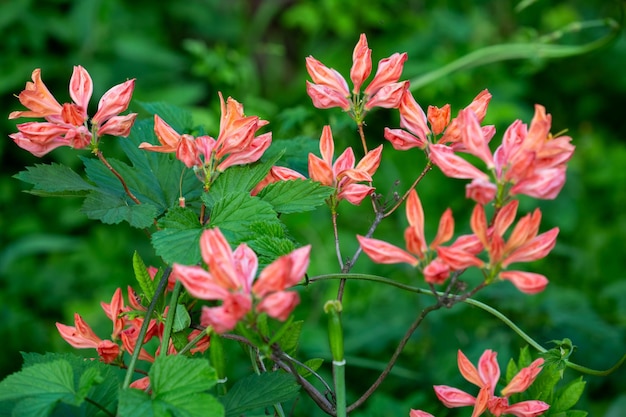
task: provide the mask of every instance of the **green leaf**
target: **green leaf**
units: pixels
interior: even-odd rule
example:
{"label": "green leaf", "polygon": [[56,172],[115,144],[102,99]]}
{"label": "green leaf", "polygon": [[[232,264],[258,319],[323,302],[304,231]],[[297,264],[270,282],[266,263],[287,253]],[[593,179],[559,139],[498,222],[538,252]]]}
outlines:
{"label": "green leaf", "polygon": [[507,365],[507,367],[505,375],[505,381],[510,382],[513,377],[519,372],[519,370],[513,359],[510,359]]}
{"label": "green leaf", "polygon": [[198,263],[201,259],[200,254],[199,241],[203,228],[198,219],[194,211],[188,208],[174,207],[168,211],[164,217],[159,222],[159,227],[162,229],[152,234],[152,243],[157,255],[161,256],[165,262],[170,264],[177,263],[188,265],[192,265]]}
{"label": "green leaf", "polygon": [[174,332],[178,332],[188,328],[191,323],[191,319],[187,310],[185,306],[181,304],[177,304],[176,309],[172,331]]}
{"label": "green leaf", "polygon": [[278,342],[282,350],[286,352],[287,354],[292,355],[296,352],[298,345],[304,321],[298,320],[300,321],[289,322],[285,325],[286,331],[282,334],[278,340]]}
{"label": "green leaf", "polygon": [[216,374],[205,359],[194,359],[176,355],[161,356],[156,359],[149,373],[153,392],[151,397],[140,390],[124,389],[120,394],[120,405],[118,411],[120,417],[150,416],[159,417],[171,416],[178,417],[189,417],[224,416],[223,406],[213,397],[205,392],[216,384],[217,378]]}
{"label": "green leaf", "polygon": [[248,192],[234,192],[228,194],[216,201],[211,212],[210,227],[219,227],[229,242],[233,244],[253,239],[254,235],[250,229],[252,224],[258,222],[279,222],[276,213],[269,204],[256,197],[252,197]]}
{"label": "green leaf", "polygon": [[157,215],[157,209],[154,205],[129,203],[125,199],[114,195],[97,192],[92,192],[86,198],[81,209],[82,212],[86,214],[88,218],[99,220],[106,224],[116,224],[125,221],[135,228],[146,228],[152,225],[154,219]]}
{"label": "green leaf", "polygon": [[568,417],[585,417],[589,414],[588,413],[587,411],[577,410],[569,410],[565,412],[565,416]]}
{"label": "green leaf", "polygon": [[298,394],[299,386],[291,375],[279,372],[272,372],[259,375],[251,375],[238,381],[221,400],[225,408],[227,417],[233,417],[238,416],[246,411],[266,407],[278,403],[291,400]]}
{"label": "green leaf", "polygon": [[[312,358],[303,363],[314,372],[318,370],[320,368],[324,361],[323,359],[319,358]],[[298,372],[301,376],[305,378],[312,374],[310,370],[306,368],[296,364],[296,368]]]}
{"label": "green leaf", "polygon": [[43,196],[72,196],[83,195],[88,191],[96,189],[93,185],[84,180],[81,176],[68,167],[57,163],[48,164],[37,164],[13,176],[19,180],[35,185],[28,193]]}
{"label": "green leaf", "polygon": [[573,407],[578,401],[582,395],[586,383],[580,377],[571,381],[555,394],[555,399],[550,408],[555,411],[566,411]]}
{"label": "green leaf", "polygon": [[528,366],[532,363],[533,359],[530,354],[530,352],[527,344],[520,350],[520,354],[518,362],[518,368],[521,369]]}
{"label": "green leaf", "polygon": [[303,212],[312,210],[316,207],[322,205],[332,192],[332,188],[323,186],[318,182],[310,180],[306,180],[296,179],[297,180],[279,181],[268,185],[261,190],[258,195],[262,200],[271,204],[276,212],[283,213],[292,213]]}
{"label": "green leaf", "polygon": [[133,266],[135,277],[140,286],[141,289],[146,298],[150,300],[154,297],[158,283],[153,280],[148,272],[147,267],[136,250],[133,255]]}

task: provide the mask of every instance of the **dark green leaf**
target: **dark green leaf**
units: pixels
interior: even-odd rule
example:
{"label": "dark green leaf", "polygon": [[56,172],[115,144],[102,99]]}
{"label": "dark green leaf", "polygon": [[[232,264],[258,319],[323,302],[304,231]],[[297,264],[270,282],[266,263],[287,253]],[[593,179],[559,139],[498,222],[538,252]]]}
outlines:
{"label": "dark green leaf", "polygon": [[319,358],[315,358],[307,360],[304,364],[305,366],[306,364],[306,368],[296,364],[296,368],[298,372],[301,376],[305,378],[311,375],[311,369],[314,373],[317,369],[319,369],[323,363],[323,359]]}
{"label": "dark green leaf", "polygon": [[157,115],[161,118],[176,131],[179,133],[189,133],[193,125],[193,121],[191,113],[179,107],[163,102],[139,102],[139,105],[145,109],[149,113],[153,115]]}
{"label": "dark green leaf", "polygon": [[200,256],[199,239],[203,229],[194,211],[188,208],[174,207],[168,211],[166,215],[158,222],[161,229],[152,235],[152,243],[157,254],[163,258],[166,263],[177,263],[189,265],[195,264],[200,261]]}
{"label": "dark green leaf", "polygon": [[318,182],[310,180],[297,180],[282,181],[276,182],[268,185],[261,190],[258,195],[262,200],[271,204],[276,212],[283,213],[292,213],[309,211],[320,205],[322,205],[332,192],[332,188],[323,186]]}
{"label": "dark green leaf", "polygon": [[180,304],[176,304],[176,310],[174,318],[174,321],[172,329],[173,332],[178,332],[188,328],[191,323],[191,319],[187,310],[185,306]]}
{"label": "dark green leaf", "polygon": [[286,352],[287,354],[292,355],[296,352],[298,345],[304,321],[299,320],[286,324],[288,325],[287,330],[280,337],[278,342],[282,350]]}
{"label": "dark green leaf", "polygon": [[57,163],[47,164],[38,164],[18,173],[14,177],[20,180],[34,185],[35,186],[27,192],[37,195],[46,196],[70,196],[83,195],[88,191],[96,189],[94,186],[86,181],[69,167]]}
{"label": "dark green leaf", "polygon": [[226,417],[233,417],[238,416],[246,411],[266,407],[278,403],[290,400],[296,396],[299,390],[299,386],[291,375],[278,372],[272,372],[259,375],[251,375],[238,381],[221,400],[226,410]]}
{"label": "dark green leaf", "polygon": [[86,214],[88,218],[99,220],[106,224],[116,224],[125,221],[135,228],[146,228],[152,225],[153,221],[157,214],[157,209],[154,205],[142,204],[128,203],[126,199],[114,195],[97,192],[93,192],[88,195],[83,204],[81,211]]}

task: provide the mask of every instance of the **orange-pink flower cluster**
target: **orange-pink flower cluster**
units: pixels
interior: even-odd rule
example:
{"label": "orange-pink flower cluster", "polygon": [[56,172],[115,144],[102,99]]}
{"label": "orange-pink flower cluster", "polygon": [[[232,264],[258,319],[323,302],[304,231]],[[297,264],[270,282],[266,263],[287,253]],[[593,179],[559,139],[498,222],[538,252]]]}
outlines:
{"label": "orange-pink flower cluster", "polygon": [[352,148],[348,147],[333,163],[334,151],[334,141],[331,129],[327,124],[323,129],[320,141],[320,151],[322,158],[309,153],[308,165],[310,178],[334,189],[337,202],[344,199],[355,205],[359,205],[365,197],[373,192],[374,188],[370,185],[360,184],[362,182],[370,182],[380,163],[382,150],[382,145],[370,151],[355,165],[356,161]]}
{"label": "orange-pink flower cluster", "polygon": [[200,320],[203,326],[210,326],[219,334],[232,330],[252,309],[258,313],[265,313],[269,316],[282,321],[286,320],[299,301],[298,293],[286,289],[297,284],[304,275],[309,263],[310,245],[297,249],[286,255],[280,257],[263,269],[257,279],[258,257],[244,242],[233,251],[219,228],[205,230],[200,237],[200,246],[202,258],[208,267],[208,271],[199,266],[186,266],[174,263],[172,272],[173,278],[179,280],[193,297],[203,300],[220,300],[222,305],[210,307],[203,306]]}
{"label": "orange-pink flower cluster", "polygon": [[231,166],[252,163],[258,161],[271,144],[272,138],[271,132],[256,136],[259,129],[269,123],[256,116],[244,116],[243,105],[229,97],[225,103],[223,96],[219,93],[221,112],[219,136],[215,139],[210,136],[193,137],[192,135],[178,133],[162,119],[158,115],[154,115],[154,130],[161,145],[155,145],[145,142],[141,143],[138,147],[151,151],[169,153],[175,153],[177,158],[188,167],[198,167],[204,169],[215,169],[222,171]]}
{"label": "orange-pink flower cluster", "polygon": [[307,94],[311,97],[314,106],[322,109],[338,107],[345,111],[352,111],[353,115],[368,111],[375,107],[392,108],[398,107],[404,93],[409,85],[409,81],[399,81],[407,57],[406,53],[395,53],[389,57],[379,61],[377,70],[374,77],[363,92],[363,96],[360,95],[362,85],[371,74],[372,67],[371,54],[365,34],[361,34],[360,38],[353,52],[353,63],[350,73],[350,78],[353,84],[351,92],[345,79],[339,72],[326,66],[311,56],[306,58],[306,68],[313,82],[306,81]]}
{"label": "orange-pink flower cluster", "polygon": [[27,82],[25,88],[18,96],[20,102],[30,110],[10,112],[9,119],[24,117],[33,118],[44,118],[46,122],[29,122],[16,125],[19,132],[10,135],[17,145],[39,157],[60,146],[68,146],[79,149],[87,147],[93,141],[104,135],[109,135],[127,137],[136,117],[136,112],[123,116],[119,114],[127,109],[134,89],[135,80],[131,79],[108,90],[99,101],[97,113],[91,118],[89,125],[88,106],[93,90],[92,80],[88,72],[81,66],[75,66],[70,80],[69,91],[72,102],[61,105],[50,92],[41,79],[41,69],[35,69],[32,74],[32,82]]}

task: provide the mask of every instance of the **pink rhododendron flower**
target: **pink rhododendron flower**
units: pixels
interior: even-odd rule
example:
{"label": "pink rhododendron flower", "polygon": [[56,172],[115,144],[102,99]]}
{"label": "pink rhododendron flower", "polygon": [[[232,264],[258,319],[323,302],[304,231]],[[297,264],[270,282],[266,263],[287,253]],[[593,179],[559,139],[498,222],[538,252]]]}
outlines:
{"label": "pink rhododendron flower", "polygon": [[[475,235],[486,249],[489,256],[489,261],[493,268],[506,268],[511,264],[518,262],[528,262],[544,258],[555,246],[559,229],[555,227],[544,233],[538,234],[541,217],[539,208],[523,217],[518,221],[506,242],[504,238],[504,234],[515,220],[519,201],[513,200],[502,208],[496,215],[493,222],[493,226],[488,227],[484,207],[478,203],[474,208],[471,219],[471,227]],[[539,274],[519,271],[504,271],[499,274],[500,278],[509,280],[521,291],[532,294],[542,291],[548,282],[545,276]]]}
{"label": "pink rhododendron flower", "polygon": [[300,179],[306,179],[303,175],[296,171],[289,168],[284,167],[280,166],[273,166],[268,173],[264,179],[259,182],[251,192],[251,195],[256,195],[266,186],[272,183],[282,181],[286,181]]}
{"label": "pink rhododendron flower", "polygon": [[219,229],[205,229],[200,239],[201,256],[208,267],[208,271],[199,266],[186,266],[174,263],[172,273],[176,279],[180,280],[192,297],[205,300],[221,300],[221,305],[213,307],[203,306],[201,320],[203,326],[211,326],[218,334],[232,330],[240,320],[254,308],[259,312],[265,312],[270,316],[284,321],[299,302],[298,294],[285,290],[298,283],[305,273],[309,262],[310,245],[300,248],[280,257],[264,269],[255,281],[258,264],[257,255],[243,242],[233,251]]}
{"label": "pink rhododendron flower", "polygon": [[101,360],[106,363],[111,363],[119,356],[120,350],[117,344],[109,340],[102,340],[96,335],[88,324],[84,321],[80,315],[76,313],[74,316],[74,326],[68,326],[57,322],[56,326],[62,338],[72,346],[79,349],[90,348],[96,349]]}
{"label": "pink rhododendron flower", "polygon": [[424,234],[424,215],[422,205],[417,192],[413,189],[408,196],[406,204],[406,211],[409,224],[404,233],[406,245],[406,251],[384,241],[357,235],[359,243],[364,252],[375,262],[388,264],[393,263],[407,263],[413,266],[420,266],[427,282],[434,284],[441,284],[448,278],[451,270],[462,269],[472,265],[477,266],[482,262],[474,256],[483,248],[479,245],[464,245],[463,240],[450,246],[461,256],[454,257],[454,262],[452,268],[450,263],[446,262],[446,258],[437,258],[431,261],[430,252],[438,252],[442,244],[450,240],[454,232],[454,221],[451,210],[447,209],[441,217],[437,233],[432,242],[428,246]]}
{"label": "pink rhododendron flower", "polygon": [[70,80],[69,91],[72,102],[61,105],[50,92],[42,81],[40,69],[35,69],[32,74],[32,82],[27,82],[25,88],[18,96],[21,103],[30,110],[26,111],[15,111],[10,113],[9,119],[24,117],[37,118],[44,118],[46,122],[29,122],[16,125],[19,132],[9,135],[19,146],[39,157],[60,146],[68,146],[78,149],[84,148],[106,134],[127,137],[136,117],[135,112],[121,117],[119,114],[127,109],[134,89],[134,79],[115,86],[105,93],[98,104],[98,110],[89,123],[88,106],[93,90],[92,78],[82,66],[75,66]]}
{"label": "pink rhododendron flower", "polygon": [[496,359],[497,353],[487,349],[480,357],[477,369],[459,349],[458,354],[458,365],[461,373],[465,379],[480,388],[479,394],[475,397],[459,389],[443,385],[434,386],[435,393],[441,402],[448,408],[454,408],[466,406],[475,406],[471,417],[477,417],[488,411],[495,417],[509,414],[519,417],[537,417],[549,409],[549,405],[541,401],[535,400],[524,401],[514,404],[509,404],[510,395],[525,391],[533,383],[540,371],[544,360],[540,358],[536,360],[517,374],[501,392],[501,396],[495,396],[495,388],[500,376],[500,369]]}
{"label": "pink rhododendron flower", "polygon": [[350,73],[350,78],[353,84],[352,92],[350,91],[346,80],[339,72],[326,66],[311,56],[306,58],[306,68],[313,82],[306,81],[307,94],[311,97],[314,106],[322,109],[338,107],[345,111],[351,110],[353,115],[360,114],[363,110],[368,111],[375,107],[396,108],[401,104],[402,96],[409,86],[407,81],[399,82],[404,63],[407,59],[407,53],[395,53],[389,57],[379,61],[377,71],[372,80],[363,92],[363,97],[360,99],[361,87],[372,72],[371,50],[368,46],[365,34],[361,34],[358,42],[353,52],[353,63]]}
{"label": "pink rhododendron flower", "polygon": [[382,149],[382,145],[370,151],[355,165],[355,157],[352,148],[347,148],[333,163],[334,145],[331,128],[327,125],[323,129],[322,135],[320,139],[320,151],[322,158],[309,154],[308,164],[310,178],[324,185],[332,187],[336,190],[336,202],[344,199],[355,205],[359,205],[365,197],[374,191],[374,187],[359,182],[370,182],[380,163]]}
{"label": "pink rhododendron flower", "polygon": [[161,145],[154,145],[146,142],[140,143],[139,148],[156,152],[175,153],[177,158],[189,168],[194,167],[200,168],[200,172],[205,172],[201,180],[210,179],[215,171],[223,171],[230,166],[248,164],[258,161],[271,144],[272,138],[271,132],[256,136],[259,129],[269,123],[256,116],[245,116],[243,112],[243,105],[230,97],[224,102],[223,95],[219,93],[221,111],[219,135],[217,139],[206,135],[197,137],[187,134],[178,133],[162,119],[157,115],[155,115],[154,131]]}

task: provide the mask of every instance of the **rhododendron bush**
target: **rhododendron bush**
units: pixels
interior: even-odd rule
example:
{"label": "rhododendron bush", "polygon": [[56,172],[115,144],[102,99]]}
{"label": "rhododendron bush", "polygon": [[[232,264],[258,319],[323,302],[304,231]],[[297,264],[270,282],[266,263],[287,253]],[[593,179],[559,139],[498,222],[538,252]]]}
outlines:
{"label": "rhododendron bush", "polygon": [[[273,142],[273,123],[245,113],[245,105],[224,91],[215,95],[220,104],[219,127],[197,126],[188,112],[164,103],[132,103],[133,88],[141,79],[123,81],[100,96],[96,112],[89,115],[94,86],[88,69],[75,65],[69,81],[69,102],[62,103],[63,92],[50,92],[45,83],[45,68],[37,68],[18,97],[22,109],[8,115],[19,122],[10,138],[20,147],[38,157],[65,146],[81,151],[82,172],[60,164],[36,164],[15,176],[33,187],[30,192],[44,196],[77,196],[83,198],[82,213],[105,224],[125,223],[144,232],[162,263],[148,266],[137,251],[128,267],[137,284],[116,290],[100,307],[111,323],[110,333],[98,333],[78,310],[72,323],[56,323],[59,336],[76,349],[88,349],[90,361],[74,355],[24,354],[24,368],[0,382],[0,405],[9,415],[170,416],[309,415],[298,409],[298,397],[309,397],[319,409],[330,416],[346,416],[371,398],[393,368],[411,337],[432,313],[467,303],[501,319],[527,346],[501,371],[496,344],[475,359],[458,350],[458,369],[468,384],[455,388],[442,381],[424,394],[442,402],[439,410],[406,409],[407,416],[431,416],[445,408],[467,407],[468,416],[585,416],[586,412],[574,409],[586,383],[579,376],[560,382],[567,368],[598,373],[571,362],[572,342],[564,338],[546,349],[496,309],[474,298],[486,286],[511,286],[530,297],[545,290],[550,278],[534,270],[532,262],[548,257],[558,241],[559,226],[544,224],[537,200],[555,200],[566,182],[568,163],[575,151],[575,141],[565,133],[553,133],[550,111],[538,103],[530,120],[511,120],[504,132],[484,123],[490,107],[499,105],[489,90],[475,91],[475,99],[461,108],[423,104],[403,75],[407,54],[396,52],[374,64],[366,35],[362,33],[352,53],[352,65],[347,77],[310,55],[306,60],[306,90],[313,106],[352,120],[355,136],[338,142],[330,123],[319,127],[318,152],[299,155],[304,171],[283,158],[290,144]],[[429,301],[420,310],[399,312],[413,320],[382,372],[371,377],[370,387],[357,398],[346,398],[346,383],[350,362],[344,344],[342,319],[352,313],[348,295],[356,281],[395,288],[399,297],[416,294]],[[312,210],[324,212],[329,222],[312,226],[333,235],[335,261],[322,276],[308,273],[310,263],[323,248],[294,239],[284,218]],[[439,213],[419,191],[435,171],[465,187],[465,215],[459,215],[448,208]],[[413,183],[399,183],[392,197],[382,193],[375,174],[386,164],[385,153],[413,152],[415,163],[400,168],[414,177]],[[300,304],[310,288],[323,285],[336,287],[332,298],[317,306],[326,323],[298,321]],[[328,360],[301,356],[298,347],[304,326],[327,328]],[[337,220],[347,206],[356,206],[370,224],[348,242]],[[224,364],[231,359],[224,343],[235,340],[248,357],[249,377],[232,378]],[[356,265],[392,264],[412,279],[402,282],[383,276],[353,272]],[[366,119],[372,111],[395,112],[400,123],[380,131],[367,127]],[[391,241],[377,235],[378,226],[392,218],[399,225]],[[117,140],[127,160],[107,157],[101,144]],[[438,220],[437,231],[425,230],[426,218]],[[138,117],[139,108],[151,117]]]}

